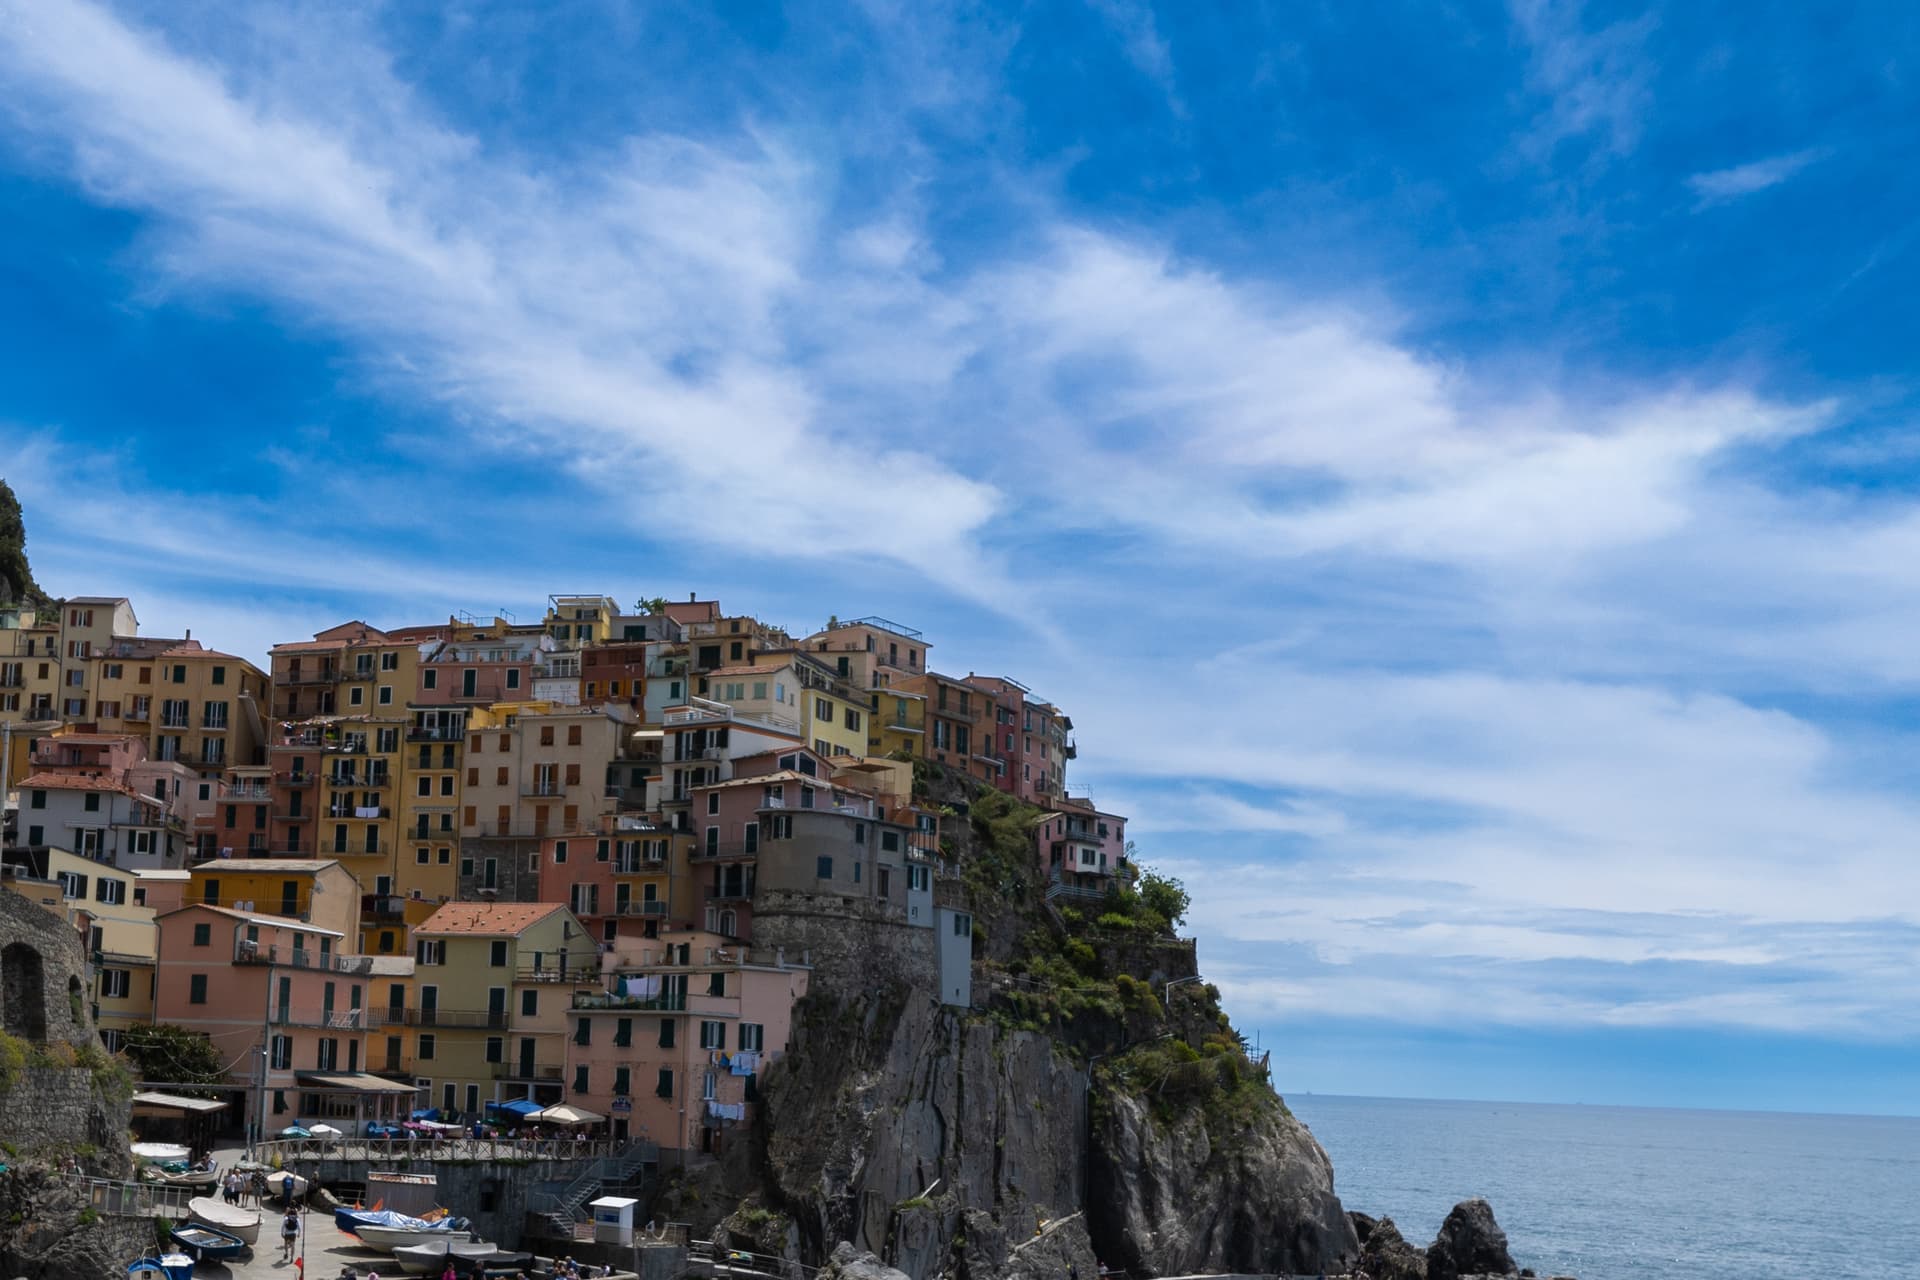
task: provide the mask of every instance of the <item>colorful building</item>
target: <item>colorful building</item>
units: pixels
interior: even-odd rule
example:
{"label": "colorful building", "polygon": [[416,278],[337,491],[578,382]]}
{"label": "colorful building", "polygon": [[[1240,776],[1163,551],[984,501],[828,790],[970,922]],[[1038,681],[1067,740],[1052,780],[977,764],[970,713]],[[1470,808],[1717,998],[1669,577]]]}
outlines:
{"label": "colorful building", "polygon": [[486,1102],[530,1098],[543,1104],[561,1100],[567,1014],[573,989],[596,987],[600,980],[599,948],[578,919],[558,903],[446,903],[413,931],[415,1006],[408,1020],[415,1028],[414,1073],[423,1091],[444,1109],[480,1115]]}

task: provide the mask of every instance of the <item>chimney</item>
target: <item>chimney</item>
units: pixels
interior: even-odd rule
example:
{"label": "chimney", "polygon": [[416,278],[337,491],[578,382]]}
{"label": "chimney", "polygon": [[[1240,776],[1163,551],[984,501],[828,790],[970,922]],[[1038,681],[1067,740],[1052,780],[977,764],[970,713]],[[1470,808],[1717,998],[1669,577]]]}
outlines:
{"label": "chimney", "polygon": [[187,628],[185,631],[184,639],[191,642],[192,636],[191,629]]}
{"label": "chimney", "polygon": [[690,591],[689,596],[689,603],[693,603],[697,601],[697,592]]}

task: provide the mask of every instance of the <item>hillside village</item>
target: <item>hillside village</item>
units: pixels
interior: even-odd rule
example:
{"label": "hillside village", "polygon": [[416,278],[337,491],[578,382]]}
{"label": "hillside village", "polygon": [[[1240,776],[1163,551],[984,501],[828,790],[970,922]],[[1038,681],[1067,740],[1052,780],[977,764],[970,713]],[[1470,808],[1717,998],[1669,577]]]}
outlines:
{"label": "hillside village", "polygon": [[109,1049],[152,1021],[205,1035],[235,1090],[234,1118],[251,1136],[323,1121],[355,1133],[429,1109],[453,1123],[500,1122],[562,1101],[607,1118],[607,1132],[692,1159],[719,1155],[753,1119],[763,1073],[788,1049],[794,1006],[820,974],[854,982],[864,964],[962,1008],[972,1005],[977,933],[952,828],[968,806],[931,797],[929,777],[1018,801],[1026,854],[1049,902],[1094,905],[1131,878],[1124,819],[1067,790],[1076,747],[1068,714],[1009,677],[941,674],[921,633],[883,618],[835,619],[804,637],[702,599],[623,606],[607,595],[554,595],[538,623],[473,618],[382,628],[355,620],[272,647],[268,670],[191,637],[142,636],[131,600],[105,597],[0,605],[0,759],[6,887],[69,921],[88,945],[95,1019]]}

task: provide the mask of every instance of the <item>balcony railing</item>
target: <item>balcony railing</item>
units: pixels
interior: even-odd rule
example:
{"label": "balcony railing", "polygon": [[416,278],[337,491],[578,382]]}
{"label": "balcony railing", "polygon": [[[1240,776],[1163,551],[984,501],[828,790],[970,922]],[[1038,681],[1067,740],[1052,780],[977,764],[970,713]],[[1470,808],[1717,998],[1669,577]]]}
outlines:
{"label": "balcony railing", "polygon": [[559,798],[566,794],[566,785],[556,781],[550,782],[535,782],[522,787],[520,793],[523,797],[534,798]]}
{"label": "balcony railing", "polygon": [[554,983],[571,982],[575,983],[596,982],[600,980],[597,957],[592,955],[582,955],[579,963],[566,966],[544,965],[540,966],[524,965],[516,967],[515,978],[516,982],[531,982]]}
{"label": "balcony railing", "polygon": [[363,842],[359,846],[343,848],[336,845],[325,851],[325,855],[333,858],[383,856],[392,853],[392,843],[387,841],[380,841],[370,844]]}
{"label": "balcony railing", "polygon": [[625,916],[636,916],[662,918],[667,915],[667,903],[663,899],[617,902],[615,914]]}
{"label": "balcony railing", "polygon": [[334,683],[336,676],[335,670],[329,667],[316,670],[290,670],[281,674],[274,683],[289,686],[308,686]]}
{"label": "balcony railing", "polygon": [[[510,1016],[506,1011],[491,1011],[436,1009],[407,1009],[402,1011],[401,1025],[423,1027],[461,1028],[503,1030],[509,1028]],[[390,1015],[395,1011],[388,1009],[385,1014]],[[394,1025],[389,1016],[388,1025]]]}
{"label": "balcony railing", "polygon": [[708,846],[700,846],[694,849],[690,856],[694,862],[717,862],[756,858],[761,849],[761,842],[750,845],[743,842],[731,842]]}
{"label": "balcony railing", "polygon": [[291,788],[305,788],[313,786],[316,781],[315,775],[302,771],[276,775],[276,783]]}
{"label": "balcony railing", "polygon": [[573,995],[572,1008],[578,1011],[637,1011],[686,1012],[687,996],[681,992],[665,993],[652,996],[638,996],[610,993],[577,993]]}
{"label": "balcony railing", "polygon": [[406,898],[396,895],[363,894],[361,900],[361,913],[363,918],[386,919],[404,919]]}
{"label": "balcony railing", "polygon": [[541,1081],[558,1080],[562,1078],[563,1066],[557,1063],[539,1063],[527,1064],[516,1061],[512,1062],[495,1062],[489,1064],[491,1077],[496,1080]]}

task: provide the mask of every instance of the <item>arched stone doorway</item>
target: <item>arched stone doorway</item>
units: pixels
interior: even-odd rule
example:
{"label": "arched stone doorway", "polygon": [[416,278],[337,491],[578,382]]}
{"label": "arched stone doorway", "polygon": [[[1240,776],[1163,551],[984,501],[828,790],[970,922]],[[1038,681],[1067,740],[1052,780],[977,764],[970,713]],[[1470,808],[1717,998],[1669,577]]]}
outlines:
{"label": "arched stone doorway", "polygon": [[37,1043],[46,1040],[47,1024],[43,960],[39,952],[27,943],[15,942],[0,950],[0,1014],[7,1032]]}

